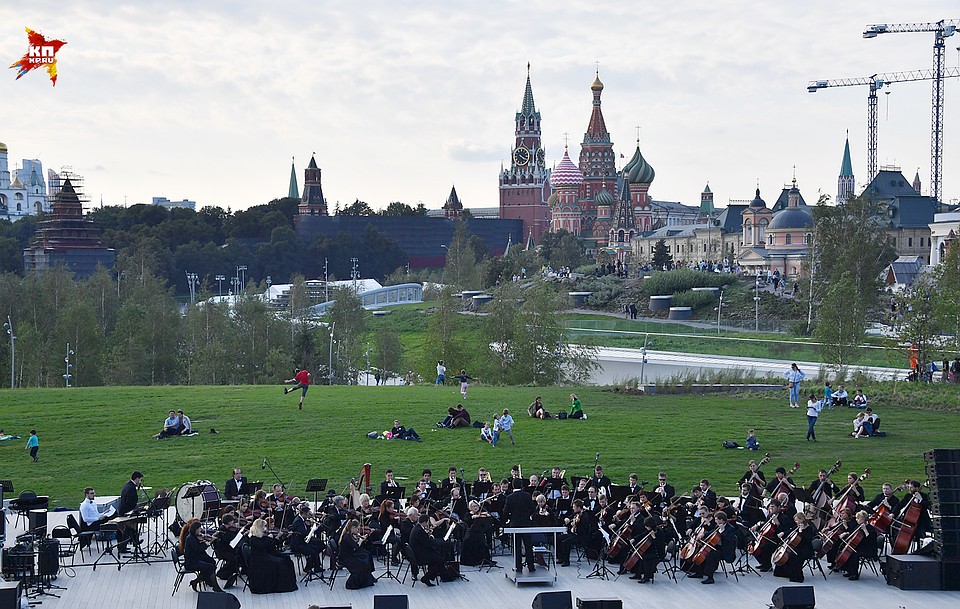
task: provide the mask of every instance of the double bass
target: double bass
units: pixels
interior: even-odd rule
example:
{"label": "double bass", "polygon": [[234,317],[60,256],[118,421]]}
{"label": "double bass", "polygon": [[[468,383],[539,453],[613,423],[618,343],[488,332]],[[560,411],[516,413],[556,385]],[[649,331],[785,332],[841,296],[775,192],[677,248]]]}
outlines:
{"label": "double bass", "polygon": [[864,474],[861,475],[854,484],[848,486],[847,490],[838,498],[834,508],[834,519],[839,519],[839,516],[843,509],[847,509],[854,513],[858,511],[859,507],[856,501],[850,496],[855,484],[859,485],[872,474],[870,468],[866,468]]}
{"label": "double bass", "polygon": [[788,471],[783,479],[779,481],[771,496],[775,500],[781,493],[785,493],[789,494],[796,488],[788,482],[788,478],[798,471],[801,465],[799,461],[797,461],[792,468]]}
{"label": "double bass", "polygon": [[[756,472],[751,472],[749,477],[746,476],[738,482],[742,483],[746,482],[751,484],[752,492],[759,497],[762,496],[765,491],[762,481],[757,475]],[[757,471],[761,467],[769,462],[771,458],[771,452],[766,452],[764,457],[757,463]]]}
{"label": "double bass", "polygon": [[823,514],[829,511],[830,499],[824,490],[824,485],[829,478],[840,469],[842,462],[838,459],[827,473],[824,479],[813,494],[812,499],[812,504],[816,509],[816,516],[814,516],[814,524],[818,529],[822,526],[821,522]]}

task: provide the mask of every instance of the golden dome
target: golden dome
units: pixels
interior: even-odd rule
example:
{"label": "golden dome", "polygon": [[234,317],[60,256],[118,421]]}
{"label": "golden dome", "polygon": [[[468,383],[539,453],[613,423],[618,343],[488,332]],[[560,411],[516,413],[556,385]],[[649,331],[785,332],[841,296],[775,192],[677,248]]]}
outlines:
{"label": "golden dome", "polygon": [[0,152],[8,152],[8,148],[7,147],[4,143],[0,142]]}
{"label": "golden dome", "polygon": [[603,83],[600,81],[598,73],[597,75],[594,82],[592,83],[591,88],[592,91],[602,91],[603,89]]}

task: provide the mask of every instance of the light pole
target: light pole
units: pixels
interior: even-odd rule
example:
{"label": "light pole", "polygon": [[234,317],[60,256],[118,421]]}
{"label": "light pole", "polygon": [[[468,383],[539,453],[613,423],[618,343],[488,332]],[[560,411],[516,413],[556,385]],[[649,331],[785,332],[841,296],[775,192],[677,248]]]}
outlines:
{"label": "light pole", "polygon": [[70,380],[72,376],[70,373],[70,369],[74,367],[70,360],[71,355],[75,355],[75,351],[70,349],[69,341],[66,345],[66,355],[64,359],[66,365],[66,369],[64,377],[65,381],[65,385],[68,389],[70,386]]}
{"label": "light pole", "polygon": [[187,272],[186,274],[190,295],[191,300],[191,304],[195,303],[195,290],[197,285],[198,279],[198,275],[195,273]]}
{"label": "light pole", "polygon": [[720,327],[723,299],[723,290],[720,291],[718,307],[717,330],[719,336],[721,331]]}
{"label": "light pole", "polygon": [[215,276],[215,279],[218,283],[218,299],[222,299],[222,283],[225,279],[225,275],[219,274]]}
{"label": "light pole", "polygon": [[329,295],[328,272],[328,260],[329,259],[325,258],[324,263],[324,276],[325,298],[325,302],[329,302]]}
{"label": "light pole", "polygon": [[373,351],[369,348],[369,344],[368,342],[366,353],[366,386],[369,386],[370,366],[370,353]]}
{"label": "light pole", "polygon": [[7,321],[4,326],[10,338],[11,350],[11,379],[10,383],[11,389],[15,387],[15,343],[16,337],[13,332],[13,326],[9,314],[7,317]]}
{"label": "light pole", "polygon": [[647,351],[646,349],[648,341],[649,334],[646,334],[643,347],[641,349],[642,360],[641,361],[641,368],[640,385],[643,386],[644,385],[645,365],[647,362]]}
{"label": "light pole", "polygon": [[330,338],[328,366],[328,384],[331,385],[333,384],[333,346],[334,340],[335,322],[332,322],[330,329]]}
{"label": "light pole", "polygon": [[557,376],[557,386],[560,387],[562,386],[562,339],[556,342],[557,351],[556,352],[558,365]]}
{"label": "light pole", "polygon": [[272,300],[272,295],[270,291],[272,283],[272,279],[270,275],[266,275],[265,281],[267,288],[267,303],[270,304]]}
{"label": "light pole", "polygon": [[240,281],[238,277],[233,277],[235,278],[231,278],[231,284],[233,287],[233,295],[238,295],[239,291]]}
{"label": "light pole", "polygon": [[240,284],[245,290],[245,273],[248,267],[244,265],[237,266],[238,276],[240,280]]}
{"label": "light pole", "polygon": [[755,282],[755,294],[754,298],[755,304],[755,332],[758,333],[759,331],[759,300],[760,302],[759,292],[760,280],[761,276],[759,270]]}
{"label": "light pole", "polygon": [[358,262],[358,258],[352,256],[351,260],[352,266],[351,274],[351,278],[353,282],[353,288],[355,295],[357,292],[357,282],[359,277]]}

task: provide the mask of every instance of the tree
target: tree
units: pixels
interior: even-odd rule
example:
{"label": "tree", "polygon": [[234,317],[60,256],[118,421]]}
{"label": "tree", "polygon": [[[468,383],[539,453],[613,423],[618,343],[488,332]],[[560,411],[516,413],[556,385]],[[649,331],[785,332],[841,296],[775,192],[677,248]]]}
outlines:
{"label": "tree", "polygon": [[460,337],[460,321],[459,317],[460,303],[454,295],[454,290],[448,286],[441,293],[434,312],[430,319],[427,340],[427,358],[434,362],[441,359],[451,363],[463,361],[465,354]]}
{"label": "tree", "polygon": [[665,267],[669,268],[673,263],[673,259],[666,244],[665,239],[660,239],[655,244],[652,259],[652,264],[657,270]]}
{"label": "tree", "polygon": [[339,210],[339,212],[335,215],[352,216],[369,216],[376,215],[376,213],[368,203],[356,199],[353,203]]}
{"label": "tree", "polygon": [[938,324],[948,334],[953,336],[954,350],[960,352],[960,245],[955,241],[947,249],[939,264],[933,271],[932,283],[936,288],[933,293],[933,305]]}
{"label": "tree", "polygon": [[335,301],[330,310],[328,320],[333,328],[335,345],[333,350],[340,355],[334,366],[334,370],[339,380],[352,385],[356,380],[357,363],[362,352],[361,337],[365,331],[365,318],[360,298],[350,287],[338,287],[331,294],[331,299]]}
{"label": "tree", "polygon": [[470,244],[465,223],[458,221],[453,239],[447,247],[446,262],[444,270],[444,282],[455,286],[459,289],[475,289],[479,287],[481,282],[476,262],[475,252]]}
{"label": "tree", "polygon": [[486,344],[490,345],[490,355],[496,366],[484,376],[489,376],[493,382],[500,383],[507,382],[516,356],[515,350],[516,346],[515,336],[517,331],[520,296],[518,286],[512,281],[505,281],[494,291],[494,298],[487,306],[488,315],[484,319],[481,332]]}
{"label": "tree", "polygon": [[897,307],[902,317],[900,321],[898,334],[900,342],[908,345],[908,350],[915,351],[919,364],[924,364],[932,358],[937,346],[936,338],[940,335],[942,330],[934,308],[934,294],[937,288],[932,282],[930,276],[918,278],[913,287],[903,290],[897,297]]}
{"label": "tree", "polygon": [[421,203],[415,208],[407,204],[400,202],[391,202],[380,213],[381,216],[401,217],[404,216],[427,216],[427,208]]}
{"label": "tree", "polygon": [[376,368],[380,370],[384,382],[394,373],[401,373],[402,347],[396,332],[392,326],[388,326],[377,331],[375,342],[373,363]]}
{"label": "tree", "polygon": [[856,317],[857,313],[854,307],[849,306],[849,295],[856,288],[850,273],[844,273],[841,278],[829,286],[819,306],[815,338],[820,344],[820,351],[827,362],[840,366],[847,365],[858,350],[865,329],[863,320]]}
{"label": "tree", "polygon": [[551,231],[543,234],[540,245],[540,254],[546,263],[555,269],[566,267],[575,268],[583,263],[584,251],[583,245],[577,237],[565,229],[561,229],[557,232]]}

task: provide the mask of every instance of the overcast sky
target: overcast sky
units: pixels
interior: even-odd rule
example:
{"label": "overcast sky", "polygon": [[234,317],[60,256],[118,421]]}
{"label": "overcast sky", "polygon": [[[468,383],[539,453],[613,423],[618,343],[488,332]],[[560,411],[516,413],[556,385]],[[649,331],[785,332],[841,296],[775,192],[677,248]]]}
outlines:
{"label": "overcast sky", "polygon": [[[563,157],[563,132],[570,133],[571,157],[577,155],[591,110],[591,87],[597,60],[603,84],[603,111],[617,151],[630,159],[640,125],[642,153],[657,171],[651,192],[654,198],[695,204],[708,180],[719,204],[752,197],[758,180],[768,203],[795,172],[808,203],[821,191],[834,197],[845,132],[848,128],[858,189],[865,180],[866,87],[836,88],[809,94],[808,80],[869,76],[876,73],[931,68],[933,34],[891,34],[868,40],[861,38],[865,24],[932,21],[960,17],[960,4],[948,1],[814,0],[801,2],[687,1],[682,2],[460,1],[269,2],[227,1],[53,2],[34,0],[0,4],[0,61],[9,66],[27,50],[25,26],[68,42],[58,54],[59,80],[53,88],[45,72],[33,71],[17,82],[15,69],[0,76],[0,140],[10,148],[10,169],[23,158],[40,158],[48,169],[69,165],[84,176],[89,198],[111,204],[146,202],[154,195],[240,209],[286,195],[292,156],[302,190],[303,169],[314,151],[323,173],[323,191],[331,207],[360,199],[379,209],[392,201],[441,207],[453,183],[466,207],[498,206],[497,171],[508,162],[516,112],[521,104],[528,60],[549,165]],[[893,85],[880,96],[879,163],[899,165],[910,180],[918,167],[925,195],[930,182],[930,81]],[[946,83],[944,200],[960,198],[960,78]],[[960,34],[948,39],[947,66],[957,66]]]}

